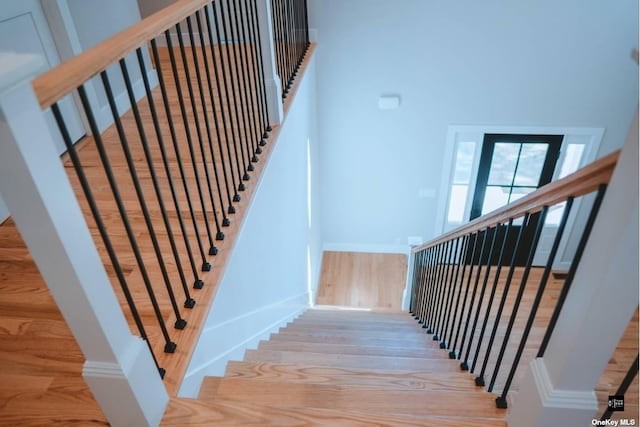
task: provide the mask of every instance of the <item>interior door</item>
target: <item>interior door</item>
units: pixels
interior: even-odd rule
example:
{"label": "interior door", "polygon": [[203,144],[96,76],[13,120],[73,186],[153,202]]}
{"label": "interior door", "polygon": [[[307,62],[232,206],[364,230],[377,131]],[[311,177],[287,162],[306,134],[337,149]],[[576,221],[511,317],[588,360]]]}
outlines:
{"label": "interior door", "polygon": [[[52,35],[41,6],[39,0],[22,0],[18,1],[0,1],[0,51],[10,51],[20,53],[31,53],[40,55],[46,60],[40,72],[44,72],[60,63],[60,59],[54,43]],[[64,118],[71,137],[74,141],[79,140],[86,133],[78,111],[71,96],[66,96],[58,103]],[[52,133],[58,154],[62,154],[66,150],[51,112],[47,109],[45,116]],[[0,194],[0,224],[8,217],[9,212]]]}
{"label": "interior door", "polygon": [[[529,194],[552,180],[563,139],[563,135],[524,135],[502,134],[485,134],[471,210],[470,221]],[[526,227],[522,233],[520,249],[516,254],[516,265],[521,266],[525,265],[528,254],[529,245],[532,241],[535,227]],[[522,220],[515,222],[507,239],[506,253],[510,255],[514,253],[518,234],[522,225]],[[540,214],[530,215],[529,224],[536,224]],[[500,251],[495,251],[491,263],[497,263]],[[488,257],[490,241],[488,237],[484,253]],[[504,236],[500,233],[497,237],[499,243]]]}
{"label": "interior door", "polygon": [[[55,46],[51,32],[39,0],[22,0],[18,1],[0,1],[0,51],[11,51],[19,53],[27,53],[38,54],[46,60],[40,72],[44,72],[60,63],[60,58]],[[71,96],[67,96],[58,102],[71,138],[76,141],[86,133],[77,109]],[[51,112],[47,110],[45,114],[55,140],[57,152],[61,154],[66,150]]]}

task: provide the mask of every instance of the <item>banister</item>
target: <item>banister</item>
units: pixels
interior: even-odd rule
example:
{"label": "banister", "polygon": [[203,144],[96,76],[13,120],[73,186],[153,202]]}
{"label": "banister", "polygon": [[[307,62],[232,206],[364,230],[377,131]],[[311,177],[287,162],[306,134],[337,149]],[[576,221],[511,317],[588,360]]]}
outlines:
{"label": "banister", "polygon": [[428,248],[455,238],[489,227],[502,223],[525,214],[538,212],[545,206],[551,206],[565,200],[570,196],[578,197],[587,194],[596,190],[600,184],[609,182],[620,153],[618,150],[598,160],[559,180],[550,183],[514,202],[476,219],[421,245],[412,248],[412,252],[416,253]]}
{"label": "banister", "polygon": [[43,110],[49,107],[58,100],[81,85],[86,81],[127,55],[143,44],[150,40],[197,11],[210,2],[209,0],[180,0],[175,3],[161,10],[94,46],[34,79],[32,85],[38,101]]}

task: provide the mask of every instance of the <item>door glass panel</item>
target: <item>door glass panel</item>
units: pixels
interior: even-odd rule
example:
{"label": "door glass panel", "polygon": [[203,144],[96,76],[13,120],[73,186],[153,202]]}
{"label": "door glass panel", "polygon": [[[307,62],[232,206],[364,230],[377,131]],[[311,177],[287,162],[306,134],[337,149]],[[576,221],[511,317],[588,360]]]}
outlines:
{"label": "door glass panel", "polygon": [[538,143],[524,143],[521,148],[520,157],[515,176],[514,185],[527,186],[533,186],[537,187],[544,163],[548,147],[548,144]]}
{"label": "door glass panel", "polygon": [[510,186],[512,183],[515,171],[521,144],[515,143],[495,143],[488,180],[488,185]]}
{"label": "door glass panel", "polygon": [[585,146],[584,144],[569,144],[567,148],[564,160],[561,167],[559,178],[562,178],[576,171],[580,165]]}
{"label": "door glass panel", "polygon": [[511,189],[511,194],[509,198],[509,203],[513,202],[536,190],[536,187],[515,187]]}
{"label": "door glass panel", "polygon": [[507,204],[509,199],[510,187],[487,186],[486,188],[482,211],[481,214],[483,215]]}
{"label": "door glass panel", "polygon": [[468,191],[468,185],[452,185],[451,192],[449,207],[448,212],[448,216],[447,220],[451,223],[461,223],[464,217],[466,202]]}
{"label": "door glass panel", "polygon": [[475,141],[469,142],[459,142],[458,149],[456,155],[455,169],[453,181],[453,184],[468,184],[471,179],[471,174],[473,163],[473,159],[475,151]]}

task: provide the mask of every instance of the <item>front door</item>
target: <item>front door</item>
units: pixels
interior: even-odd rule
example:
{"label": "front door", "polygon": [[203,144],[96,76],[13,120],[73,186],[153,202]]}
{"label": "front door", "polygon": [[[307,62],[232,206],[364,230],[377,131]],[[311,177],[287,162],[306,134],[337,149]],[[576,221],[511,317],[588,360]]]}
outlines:
{"label": "front door", "polygon": [[[551,181],[560,152],[563,135],[525,135],[503,134],[485,134],[482,149],[475,190],[471,209],[470,220],[493,211],[526,195]],[[525,265],[528,254],[529,244],[532,240],[535,227],[526,227],[523,233],[520,249],[516,255],[516,265],[521,266]],[[505,262],[510,261],[522,223],[522,220],[516,222],[508,237]],[[529,218],[530,223],[536,224],[540,214],[534,214]],[[490,239],[488,235],[484,256],[488,256]],[[497,263],[499,251],[495,251],[492,262]],[[500,243],[503,235],[499,234],[497,238]],[[479,250],[476,255],[476,261],[479,254]]]}

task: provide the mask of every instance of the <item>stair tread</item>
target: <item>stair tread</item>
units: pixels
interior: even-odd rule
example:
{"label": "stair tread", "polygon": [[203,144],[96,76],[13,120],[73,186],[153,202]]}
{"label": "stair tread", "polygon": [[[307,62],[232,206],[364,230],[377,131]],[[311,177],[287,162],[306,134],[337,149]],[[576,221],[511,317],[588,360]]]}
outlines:
{"label": "stair tread", "polygon": [[225,377],[232,378],[250,379],[256,381],[301,383],[314,384],[326,384],[359,388],[400,389],[407,390],[411,389],[420,390],[440,390],[444,391],[459,390],[465,391],[475,389],[474,378],[470,373],[466,375],[459,372],[430,372],[417,370],[413,371],[372,369],[366,370],[351,368],[323,367],[311,365],[302,365],[250,362],[230,362],[227,367]]}
{"label": "stair tread", "polygon": [[199,395],[200,400],[223,399],[250,402],[284,408],[293,407],[327,409],[357,412],[361,411],[371,414],[386,414],[416,416],[447,415],[459,412],[462,402],[469,413],[480,414],[484,417],[499,419],[504,416],[504,411],[496,408],[493,402],[493,395],[472,389],[467,392],[456,391],[452,392],[418,390],[354,389],[347,386],[266,382],[261,382],[244,379],[208,377],[204,381]]}
{"label": "stair tread", "polygon": [[219,399],[213,402],[192,399],[172,398],[163,419],[162,425],[166,427],[179,426],[241,425],[274,426],[282,427],[308,425],[327,425],[343,427],[367,426],[415,426],[436,425],[446,427],[457,427],[463,425],[480,425],[488,427],[506,427],[505,421],[476,417],[461,418],[454,417],[420,416],[422,417],[408,416],[372,415],[360,413],[347,413],[330,409],[304,408],[283,408],[253,403]]}
{"label": "stair tread", "polygon": [[288,341],[327,343],[357,345],[382,345],[397,346],[418,347],[422,348],[438,345],[432,341],[432,336],[425,333],[414,335],[382,336],[373,334],[366,336],[341,332],[319,331],[307,331],[281,330],[280,332],[271,335],[270,339],[281,341]]}
{"label": "stair tread", "polygon": [[244,360],[254,362],[271,362],[293,364],[324,366],[331,366],[345,368],[376,369],[405,370],[422,370],[432,372],[444,371],[450,372],[459,370],[458,363],[445,357],[443,353],[442,357],[432,359],[426,358],[391,357],[380,356],[332,354],[305,352],[261,350],[246,350]]}
{"label": "stair tread", "polygon": [[406,347],[402,346],[362,345],[339,344],[327,343],[315,343],[299,342],[294,345],[290,342],[284,341],[271,340],[259,342],[258,350],[291,351],[299,352],[328,353],[348,355],[364,355],[379,356],[429,358],[435,357],[439,358],[444,351],[436,346],[431,346],[427,347],[423,346]]}

